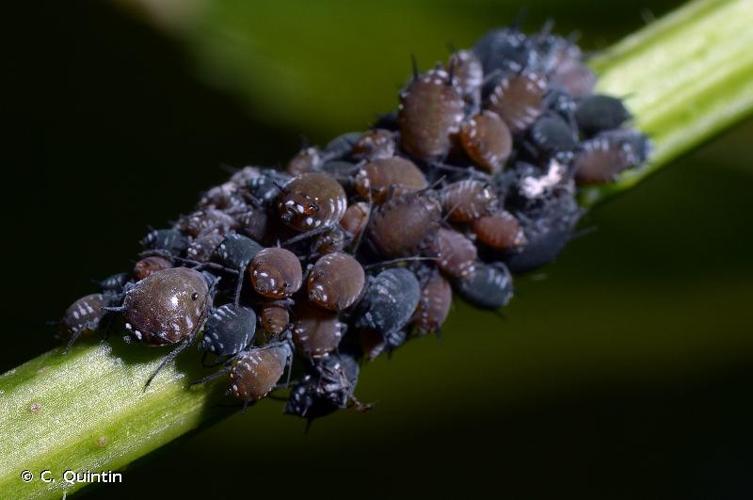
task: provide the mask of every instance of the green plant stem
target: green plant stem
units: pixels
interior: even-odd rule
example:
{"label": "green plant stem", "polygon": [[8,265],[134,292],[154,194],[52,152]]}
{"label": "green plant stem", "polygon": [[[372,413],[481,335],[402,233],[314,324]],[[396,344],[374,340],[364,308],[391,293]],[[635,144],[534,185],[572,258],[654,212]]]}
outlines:
{"label": "green plant stem", "polygon": [[[200,375],[190,366],[200,366],[195,360],[166,367],[144,393],[143,384],[159,363],[161,352],[138,346],[126,346],[116,342],[78,345],[64,356],[60,350],[51,351],[0,377],[0,498],[59,498],[63,491],[72,492],[84,485],[63,482],[61,467],[77,471],[116,471],[177,437],[230,413],[217,406],[222,394],[222,380],[190,388],[188,381]],[[650,165],[640,171],[625,173],[616,184],[586,190],[582,200],[587,206],[629,188],[653,172],[748,114],[753,106],[753,4],[751,0],[699,0],[632,35],[591,62],[600,77],[599,90],[626,97],[637,127],[651,135],[656,149]],[[39,473],[47,468],[58,481],[52,483],[40,482]],[[22,482],[21,473],[27,469],[36,476],[30,483]]]}

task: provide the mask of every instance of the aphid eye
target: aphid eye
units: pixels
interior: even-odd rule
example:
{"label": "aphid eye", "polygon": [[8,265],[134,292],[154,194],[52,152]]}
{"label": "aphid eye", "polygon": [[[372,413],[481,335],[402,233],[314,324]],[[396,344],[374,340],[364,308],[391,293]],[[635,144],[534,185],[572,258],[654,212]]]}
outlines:
{"label": "aphid eye", "polygon": [[198,300],[199,296],[200,295],[196,292],[195,292],[191,295],[191,299],[194,301]]}

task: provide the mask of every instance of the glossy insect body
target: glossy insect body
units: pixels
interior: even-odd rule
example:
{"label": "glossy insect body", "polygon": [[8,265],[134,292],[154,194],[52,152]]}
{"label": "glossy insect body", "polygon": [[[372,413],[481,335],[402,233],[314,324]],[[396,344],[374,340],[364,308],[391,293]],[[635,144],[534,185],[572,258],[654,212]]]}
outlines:
{"label": "glossy insect body", "polygon": [[517,72],[531,65],[535,54],[526,36],[516,28],[505,28],[489,32],[477,42],[473,50],[481,62],[484,70],[488,74],[496,71],[505,72]]}
{"label": "glossy insect body", "polygon": [[351,239],[358,239],[368,225],[370,213],[370,208],[368,204],[364,202],[358,202],[348,206],[348,207],[340,223],[344,231],[349,235]]}
{"label": "glossy insect body", "polygon": [[186,251],[186,255],[188,259],[198,262],[208,262],[212,257],[223,240],[223,234],[219,231],[215,229],[202,233],[191,242]]}
{"label": "glossy insect body", "polygon": [[374,129],[364,133],[356,142],[352,149],[352,157],[357,160],[367,160],[371,161],[381,159],[385,159],[393,157],[396,149],[395,136],[394,132],[383,129]]}
{"label": "glossy insect body", "polygon": [[260,314],[260,323],[261,327],[268,337],[278,337],[288,328],[290,321],[290,315],[286,304],[278,302],[272,302],[263,305]]}
{"label": "glossy insect body", "polygon": [[303,232],[336,224],[343,216],[347,207],[347,198],[342,186],[330,175],[320,172],[302,174],[295,177],[285,185],[283,190],[278,199],[278,209],[281,221],[294,230]]}
{"label": "glossy insect body", "polygon": [[99,283],[100,288],[104,293],[119,294],[124,290],[124,288],[130,279],[130,273],[117,273],[106,278]]}
{"label": "glossy insect body", "polygon": [[248,207],[243,211],[239,213],[235,216],[238,226],[238,231],[256,241],[265,241],[271,230],[270,217],[267,209],[262,207]]}
{"label": "glossy insect body", "polygon": [[156,256],[148,256],[139,260],[134,266],[133,275],[136,280],[141,280],[158,271],[164,270],[172,267],[172,262],[164,257]]}
{"label": "glossy insect body", "polygon": [[452,289],[450,283],[440,274],[435,272],[431,276],[421,290],[421,297],[413,317],[413,323],[416,333],[422,335],[434,333],[438,332],[448,316],[452,300]]}
{"label": "glossy insect body", "polygon": [[297,256],[290,251],[282,248],[267,248],[260,251],[254,256],[248,269],[248,273],[254,290],[262,296],[273,299],[281,299],[289,297],[301,288],[303,278],[302,268]]}
{"label": "glossy insect body", "polygon": [[260,244],[248,237],[235,233],[225,237],[216,249],[216,254],[220,263],[225,266],[234,269],[245,271],[245,269],[251,261],[263,248]]}
{"label": "glossy insect body", "polygon": [[226,304],[215,309],[210,313],[205,325],[204,332],[201,343],[201,348],[206,351],[222,357],[233,356],[245,349],[252,343],[256,329],[256,315],[252,308],[231,304]]}
{"label": "glossy insect body", "polygon": [[512,250],[522,247],[526,242],[525,235],[517,219],[511,213],[504,211],[482,217],[473,222],[472,229],[479,242],[488,247],[495,250],[506,251]]}
{"label": "glossy insect body", "polygon": [[101,322],[107,313],[105,308],[109,302],[105,295],[99,293],[95,293],[80,298],[68,307],[63,316],[61,323],[62,334],[69,339],[71,345],[79,336],[97,331]]}
{"label": "glossy insect body", "polygon": [[463,124],[459,135],[461,144],[468,157],[480,168],[490,173],[496,173],[502,170],[512,151],[513,141],[509,128],[496,113],[487,110],[474,116]]}
{"label": "glossy insect body", "polygon": [[401,147],[415,157],[424,160],[438,159],[446,155],[450,149],[452,136],[457,133],[464,115],[464,101],[457,89],[449,80],[449,76],[444,70],[436,69],[414,79],[400,95],[399,118]]}
{"label": "glossy insect body", "polygon": [[203,325],[209,305],[210,297],[208,284],[205,277],[197,271],[183,267],[178,267],[159,271],[138,282],[126,292],[123,308],[127,329],[139,340],[148,345],[158,346],[177,343],[192,337]]}
{"label": "glossy insect body", "polygon": [[146,249],[164,252],[174,256],[179,256],[189,247],[189,239],[178,229],[172,228],[170,229],[161,229],[150,231],[141,242]]}
{"label": "glossy insect body", "polygon": [[571,151],[575,149],[577,145],[577,132],[562,118],[555,114],[548,114],[541,117],[535,122],[531,128],[530,135],[532,141],[539,153],[549,154],[565,151]]}
{"label": "glossy insect body", "polygon": [[438,228],[441,217],[441,207],[435,197],[417,194],[407,194],[390,199],[375,212],[369,228],[370,239],[378,250],[384,255],[390,257],[397,257],[415,255],[419,250],[432,242]]}
{"label": "glossy insect body", "polygon": [[437,257],[437,264],[439,268],[449,276],[457,277],[461,277],[466,275],[473,271],[477,256],[477,251],[475,245],[466,237],[457,231],[450,229],[441,228],[438,233],[434,247]]}
{"label": "glossy insect body", "polygon": [[259,207],[265,207],[277,199],[281,191],[280,187],[290,180],[291,176],[283,172],[273,169],[263,169],[258,171],[258,175],[248,176],[245,186],[252,201]]}
{"label": "glossy insect body", "polygon": [[522,131],[529,127],[538,118],[542,111],[546,92],[546,82],[541,76],[534,73],[526,72],[502,77],[489,95],[487,104],[488,108],[498,114],[514,134]]}
{"label": "glossy insect body", "polygon": [[421,296],[421,291],[419,283],[414,273],[404,268],[392,268],[381,272],[375,277],[370,279],[363,297],[359,305],[356,326],[360,328],[371,330],[384,337],[389,334],[403,329],[407,324],[415,311]]}
{"label": "glossy insect body", "polygon": [[345,332],[345,325],[339,321],[337,314],[309,304],[304,303],[298,305],[294,311],[295,319],[293,326],[293,340],[299,355],[309,358],[321,357],[335,350],[338,346]]}
{"label": "glossy insect body", "polygon": [[411,161],[400,157],[390,157],[392,158],[374,160],[366,164],[360,171],[356,179],[356,188],[359,194],[364,198],[381,204],[390,194],[400,194],[419,191],[429,186],[424,173]]}
{"label": "glossy insect body", "polygon": [[322,163],[322,159],[319,150],[313,147],[309,147],[302,150],[291,159],[286,168],[287,173],[291,175],[298,175],[318,170]]}
{"label": "glossy insect body", "polygon": [[232,229],[237,228],[237,221],[231,216],[220,210],[212,208],[207,208],[195,212],[187,216],[181,218],[178,223],[178,228],[186,234],[195,238],[199,236],[213,232],[222,235],[226,234]]}
{"label": "glossy insect body", "polygon": [[476,180],[467,179],[450,184],[441,190],[440,197],[442,207],[448,219],[454,222],[470,222],[493,211],[496,207],[498,201],[496,195],[487,183]]}
{"label": "glossy insect body", "polygon": [[588,135],[593,135],[599,132],[618,128],[624,123],[629,120],[631,116],[621,99],[611,96],[595,94],[584,98],[579,102],[575,112],[575,119],[581,132]]}
{"label": "glossy insect body", "polygon": [[338,160],[350,156],[355,146],[364,134],[357,132],[348,132],[337,137],[328,143],[322,155],[327,162],[334,160]]}
{"label": "glossy insect body", "polygon": [[362,266],[356,259],[345,253],[337,252],[323,256],[315,263],[308,276],[307,283],[308,298],[313,303],[323,308],[333,311],[341,311],[353,305],[362,292],[365,282],[365,274]]}
{"label": "glossy insect body", "polygon": [[236,398],[245,403],[255,402],[265,397],[276,385],[282,377],[292,358],[292,352],[288,342],[281,342],[241,352],[232,363],[229,375],[232,393]]}
{"label": "glossy insect body", "polygon": [[642,164],[648,156],[650,146],[646,138],[641,134],[629,131],[615,131],[602,134],[582,143],[575,157],[574,165],[576,182],[581,185],[601,184],[614,181],[617,175],[628,168]]}
{"label": "glossy insect body", "polygon": [[457,281],[457,290],[464,299],[477,307],[487,309],[497,309],[507,304],[512,297],[512,277],[503,263],[488,264],[480,263],[475,266],[473,271]]}
{"label": "glossy insect body", "polygon": [[342,251],[345,247],[347,238],[345,232],[340,228],[335,226],[329,229],[317,237],[312,244],[311,249],[312,253],[320,255],[329,254]]}

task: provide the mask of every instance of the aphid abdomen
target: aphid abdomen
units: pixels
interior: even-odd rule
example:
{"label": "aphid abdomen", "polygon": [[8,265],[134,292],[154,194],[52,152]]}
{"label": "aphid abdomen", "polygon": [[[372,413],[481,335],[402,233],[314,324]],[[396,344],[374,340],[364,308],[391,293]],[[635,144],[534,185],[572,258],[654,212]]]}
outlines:
{"label": "aphid abdomen", "polygon": [[369,229],[370,239],[377,249],[384,255],[390,257],[397,257],[414,255],[422,248],[430,244],[436,234],[441,216],[441,207],[437,200],[432,197],[414,194],[407,194],[391,199],[383,205],[374,213]]}
{"label": "aphid abdomen", "polygon": [[242,352],[233,362],[230,373],[231,392],[238,399],[244,402],[253,402],[263,398],[274,388],[283,375],[291,357],[291,350],[287,343],[280,343],[252,349]]}
{"label": "aphid abdomen", "polygon": [[421,298],[413,317],[413,323],[417,334],[422,335],[434,333],[438,332],[448,316],[452,300],[452,289],[450,283],[438,273],[434,273],[428,280],[422,289],[421,294]]}

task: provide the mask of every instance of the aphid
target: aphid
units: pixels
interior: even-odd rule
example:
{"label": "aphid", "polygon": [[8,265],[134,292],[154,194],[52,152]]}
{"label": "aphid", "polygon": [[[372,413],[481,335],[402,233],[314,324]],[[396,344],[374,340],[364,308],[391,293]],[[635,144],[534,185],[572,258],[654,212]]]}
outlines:
{"label": "aphid", "polygon": [[487,183],[476,180],[466,179],[449,184],[440,191],[440,199],[443,210],[450,221],[457,222],[470,222],[493,211],[497,207],[498,200],[496,195]]}
{"label": "aphid", "polygon": [[318,149],[313,147],[308,147],[303,149],[292,158],[287,165],[286,170],[288,174],[295,176],[305,173],[317,171],[322,163],[322,158]]}
{"label": "aphid", "polygon": [[296,231],[304,232],[323,227],[329,227],[337,223],[343,216],[347,207],[347,197],[342,187],[334,178],[327,174],[319,172],[303,174],[295,177],[286,184],[278,199],[278,209],[282,222]]}
{"label": "aphid", "polygon": [[435,69],[415,78],[400,95],[400,103],[398,110],[401,148],[411,155],[422,160],[438,159],[446,156],[451,146],[451,137],[457,133],[464,116],[464,101],[457,88],[451,81],[448,73],[441,69]]}
{"label": "aphid", "polygon": [[187,216],[181,217],[177,224],[177,228],[190,236],[195,238],[203,234],[211,232],[215,232],[223,235],[232,229],[237,228],[237,222],[233,217],[220,210],[213,208],[207,208],[192,213]]}
{"label": "aphid", "polygon": [[462,277],[472,272],[476,263],[477,255],[476,247],[472,241],[457,231],[452,229],[441,228],[438,232],[434,247],[437,257],[437,266],[446,274],[453,277]]}
{"label": "aphid", "polygon": [[596,82],[596,76],[583,62],[583,54],[576,44],[569,40],[561,37],[546,33],[534,38],[537,43],[537,51],[541,55],[539,65],[544,73],[548,75],[551,86],[562,88],[574,97],[581,97],[591,94]]}
{"label": "aphid", "polygon": [[521,273],[537,268],[554,260],[570,239],[572,232],[582,213],[572,192],[565,190],[551,194],[541,199],[539,204],[514,214],[522,226],[527,242],[518,252],[514,252],[505,258],[505,262],[510,270],[515,273]]}
{"label": "aphid", "polygon": [[541,76],[530,71],[506,76],[499,79],[487,99],[488,108],[498,114],[513,134],[519,133],[529,127],[541,114],[544,104],[544,99],[546,92],[546,80]]}
{"label": "aphid", "polygon": [[337,313],[331,312],[304,302],[298,304],[294,312],[293,332],[293,341],[299,354],[307,358],[315,358],[323,356],[335,350],[338,346],[345,332],[346,325],[339,321]]}
{"label": "aphid", "polygon": [[322,154],[323,158],[328,162],[341,159],[350,156],[355,145],[362,136],[362,132],[348,132],[337,137],[327,144]]}
{"label": "aphid", "polygon": [[616,131],[602,134],[581,143],[578,151],[575,156],[574,165],[576,182],[580,185],[586,185],[601,184],[614,181],[617,175],[628,168],[642,164],[649,155],[650,145],[645,135],[631,131]]}
{"label": "aphid", "polygon": [[281,190],[281,186],[290,180],[291,176],[278,170],[272,169],[261,169],[257,175],[250,178],[247,183],[247,187],[250,198],[260,207],[266,207],[280,195]]}
{"label": "aphid", "polygon": [[329,310],[339,312],[353,305],[360,295],[365,284],[365,275],[362,265],[353,257],[343,252],[336,252],[321,257],[310,270],[307,281],[307,292],[308,298],[312,303]]}
{"label": "aphid", "polygon": [[290,316],[287,305],[283,303],[275,301],[276,302],[267,303],[261,306],[260,319],[260,323],[262,330],[266,333],[269,338],[279,337],[288,327],[290,323]]}
{"label": "aphid", "polygon": [[292,360],[292,351],[288,342],[284,341],[241,352],[233,361],[230,368],[229,375],[231,385],[230,390],[234,397],[246,404],[252,403],[265,397],[274,389]]}
{"label": "aphid", "polygon": [[356,178],[355,186],[357,191],[363,198],[371,200],[377,203],[382,203],[388,196],[418,191],[428,187],[428,183],[424,174],[414,163],[407,159],[400,157],[393,157],[389,158],[372,160],[362,167]]}
{"label": "aphid", "polygon": [[229,182],[235,185],[239,188],[247,188],[250,181],[260,176],[263,169],[253,166],[246,166],[237,171],[233,173],[228,182]]}
{"label": "aphid", "polygon": [[239,192],[239,188],[236,183],[228,181],[218,186],[212,188],[203,194],[198,204],[199,208],[212,208],[227,211],[235,211],[243,208],[246,204],[243,198]]}
{"label": "aphid", "polygon": [[509,128],[497,114],[489,110],[485,110],[469,119],[461,128],[459,137],[462,146],[466,154],[478,167],[492,174],[502,170],[512,151],[513,142],[511,133]]}
{"label": "aphid", "polygon": [[340,222],[340,224],[344,231],[354,240],[360,237],[368,224],[370,213],[370,208],[368,204],[364,202],[358,202],[348,206],[344,215]]}
{"label": "aphid", "polygon": [[181,255],[188,248],[189,242],[189,238],[179,230],[175,228],[169,229],[160,229],[150,231],[141,242],[142,246],[149,250],[162,251],[170,255],[177,256]]}
{"label": "aphid", "polygon": [[525,235],[519,222],[513,215],[506,211],[501,211],[490,215],[482,217],[474,221],[472,225],[472,230],[479,242],[492,249],[502,251],[507,251],[519,248],[526,243]]}
{"label": "aphid", "polygon": [[540,117],[532,126],[530,132],[530,138],[537,151],[550,155],[558,152],[575,150],[577,143],[577,132],[562,118],[556,114],[547,114]]}
{"label": "aphid", "polygon": [[395,141],[395,133],[389,130],[381,129],[372,129],[360,136],[353,146],[351,156],[356,160],[367,160],[371,161],[379,159],[386,159],[394,156],[396,146]]}
{"label": "aphid", "polygon": [[417,334],[422,335],[439,332],[448,315],[452,301],[452,289],[450,284],[441,274],[434,272],[423,287],[421,291],[421,296],[417,307],[413,316],[412,323]]}
{"label": "aphid", "polygon": [[130,331],[132,336],[150,346],[178,345],[170,353],[165,356],[157,368],[147,380],[145,388],[165,365],[172,360],[189,345],[203,325],[211,302],[211,292],[205,276],[193,269],[178,267],[159,271],[138,282],[127,290],[121,307],[109,309],[124,313],[126,329]]}
{"label": "aphid", "polygon": [[270,218],[268,212],[265,208],[254,207],[250,206],[243,211],[234,216],[238,224],[238,232],[243,234],[256,241],[265,241],[266,238],[270,231]]}
{"label": "aphid", "polygon": [[248,273],[254,290],[262,296],[273,299],[281,299],[289,297],[301,288],[303,278],[302,269],[298,257],[289,250],[274,247],[261,250],[253,258],[248,268]]}
{"label": "aphid", "polygon": [[157,256],[148,256],[139,260],[134,266],[133,275],[136,280],[141,280],[156,272],[173,267],[173,265],[171,261],[163,257]]}
{"label": "aphid", "polygon": [[314,254],[321,255],[342,251],[346,244],[346,234],[340,227],[332,227],[315,239],[311,246],[311,250]]}
{"label": "aphid", "polygon": [[219,357],[229,357],[237,354],[248,347],[253,341],[256,330],[256,315],[253,309],[235,304],[226,304],[212,310],[205,323],[204,332],[200,346],[206,352],[210,352]]}
{"label": "aphid", "polygon": [[512,278],[506,266],[501,263],[488,264],[478,263],[472,272],[455,282],[460,295],[466,300],[477,307],[487,309],[497,309],[507,304],[513,295]]}
{"label": "aphid", "polygon": [[113,275],[112,275],[99,282],[99,286],[102,292],[107,293],[120,294],[123,290],[126,284],[130,279],[130,273],[118,273]]}
{"label": "aphid", "polygon": [[236,233],[232,233],[224,238],[215,251],[217,258],[222,265],[238,272],[238,275],[235,294],[235,303],[237,304],[240,296],[246,268],[252,260],[263,248],[259,243],[245,236]]}
{"label": "aphid", "polygon": [[485,73],[489,74],[496,71],[503,72],[517,72],[531,65],[532,59],[535,55],[526,36],[516,28],[505,28],[489,32],[476,43],[473,50],[480,60]]}
{"label": "aphid", "polygon": [[579,130],[583,133],[589,136],[593,135],[599,132],[618,128],[627,121],[631,119],[631,115],[620,98],[611,96],[596,94],[584,98],[579,101],[575,113],[575,117]]}
{"label": "aphid", "polygon": [[484,77],[482,64],[478,57],[470,50],[459,50],[450,56],[447,66],[447,71],[452,74],[453,81],[458,88],[469,109],[473,111],[477,110],[480,104],[481,98],[481,89]]}
{"label": "aphid", "polygon": [[68,348],[81,336],[98,330],[103,319],[108,312],[105,308],[108,304],[107,298],[101,293],[87,295],[78,299],[66,309],[61,322],[61,333],[68,338]]}
{"label": "aphid", "polygon": [[212,258],[216,250],[223,240],[223,234],[217,230],[210,230],[200,234],[191,242],[186,251],[187,258],[193,261],[202,263],[207,262]]}
{"label": "aphid", "polygon": [[392,198],[382,205],[374,212],[369,228],[370,239],[376,248],[384,255],[390,257],[398,257],[414,255],[421,249],[432,242],[438,229],[441,216],[441,207],[435,196],[417,193],[410,193]]}
{"label": "aphid", "polygon": [[359,372],[358,364],[354,358],[345,354],[333,354],[314,361],[310,370],[306,373],[301,381],[293,387],[284,413],[298,416],[312,420],[329,414],[337,410],[346,408],[353,404],[359,405],[353,394],[356,386]]}
{"label": "aphid", "polygon": [[359,304],[355,322],[355,327],[371,330],[384,337],[391,333],[401,330],[406,326],[414,313],[421,297],[420,285],[414,273],[404,268],[391,268],[381,272],[376,277],[369,279],[363,298]]}

